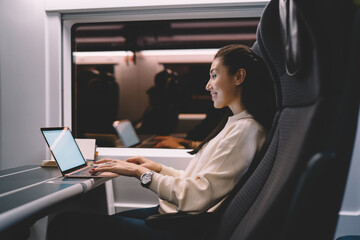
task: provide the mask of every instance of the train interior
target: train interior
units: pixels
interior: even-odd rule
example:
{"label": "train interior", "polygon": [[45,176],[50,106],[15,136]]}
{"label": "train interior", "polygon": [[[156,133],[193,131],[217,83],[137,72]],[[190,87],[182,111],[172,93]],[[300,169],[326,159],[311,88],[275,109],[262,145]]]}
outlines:
{"label": "train interior", "polygon": [[[359,128],[359,111],[360,14],[359,3],[348,1],[273,0],[269,1],[235,1],[186,4],[178,3],[147,6],[145,2],[138,5],[110,7],[96,4],[77,8],[66,1],[58,5],[45,0],[47,45],[45,55],[48,82],[44,88],[44,99],[52,99],[41,108],[47,111],[39,117],[46,119],[42,124],[53,125],[66,125],[71,127],[74,137],[96,139],[100,157],[132,157],[131,148],[125,149],[113,126],[114,121],[129,120],[139,136],[170,135],[201,141],[214,129],[225,112],[213,109],[211,97],[205,87],[209,77],[209,69],[215,53],[223,46],[236,43],[247,45],[263,58],[270,72],[276,96],[276,113],[263,149],[251,165],[248,172],[231,193],[220,210],[214,214],[203,213],[196,215],[181,213],[173,215],[155,216],[147,221],[150,226],[157,229],[186,229],[191,232],[193,227],[207,229],[202,239],[238,239],[247,240],[270,239],[334,239],[343,240],[360,239],[360,192],[358,188],[360,160]],[[159,200],[154,193],[139,187],[138,181],[122,176],[108,182],[105,188],[96,190],[94,194],[108,194],[108,213],[156,205]],[[164,149],[171,159],[164,158],[157,149],[139,149],[135,152],[176,168],[185,169],[191,158],[185,150]],[[157,118],[148,127],[149,111],[155,109],[157,84],[163,84],[169,93],[156,114]],[[43,239],[47,218],[34,224],[31,239]],[[41,150],[36,157],[50,158],[50,154],[39,139]],[[11,126],[9,118],[3,118],[2,126]],[[2,161],[0,167],[13,166]],[[157,80],[163,75],[167,76],[164,81]],[[7,144],[0,149],[10,149]]]}

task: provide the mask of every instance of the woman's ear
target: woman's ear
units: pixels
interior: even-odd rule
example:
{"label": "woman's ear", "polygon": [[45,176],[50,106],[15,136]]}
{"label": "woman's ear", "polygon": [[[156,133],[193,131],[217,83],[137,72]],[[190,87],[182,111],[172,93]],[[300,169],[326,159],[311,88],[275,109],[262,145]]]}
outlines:
{"label": "woman's ear", "polygon": [[243,68],[241,68],[237,71],[236,76],[236,85],[241,85],[244,80],[246,76],[246,70]]}

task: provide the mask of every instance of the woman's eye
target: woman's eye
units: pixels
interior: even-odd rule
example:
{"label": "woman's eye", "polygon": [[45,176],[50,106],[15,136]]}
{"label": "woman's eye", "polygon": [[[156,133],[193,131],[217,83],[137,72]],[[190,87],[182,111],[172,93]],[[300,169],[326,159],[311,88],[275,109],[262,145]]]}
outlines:
{"label": "woman's eye", "polygon": [[212,79],[216,78],[216,75],[214,74],[212,75],[211,76]]}

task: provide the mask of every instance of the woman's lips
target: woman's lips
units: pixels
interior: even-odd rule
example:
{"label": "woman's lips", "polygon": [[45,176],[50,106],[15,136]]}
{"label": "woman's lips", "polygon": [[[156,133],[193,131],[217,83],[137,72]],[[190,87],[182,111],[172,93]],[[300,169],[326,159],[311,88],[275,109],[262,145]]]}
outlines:
{"label": "woman's lips", "polygon": [[213,99],[217,94],[216,92],[211,92],[213,93],[210,93]]}

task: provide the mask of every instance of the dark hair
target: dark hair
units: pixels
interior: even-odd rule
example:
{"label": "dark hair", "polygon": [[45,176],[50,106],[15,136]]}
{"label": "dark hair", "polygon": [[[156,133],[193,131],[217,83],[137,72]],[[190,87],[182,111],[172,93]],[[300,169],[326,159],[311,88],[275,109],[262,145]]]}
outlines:
{"label": "dark hair", "polygon": [[[246,71],[246,77],[242,84],[242,103],[244,104],[245,108],[254,118],[258,122],[266,129],[270,129],[275,111],[275,99],[274,86],[271,80],[269,72],[263,60],[258,56],[247,46],[240,44],[234,44],[223,47],[219,50],[213,59],[221,59],[222,63],[227,69],[229,74],[232,76],[237,73],[239,69],[244,68]],[[218,134],[222,130],[226,123],[228,116],[232,114],[229,109],[229,114],[225,116],[222,122],[218,126],[197,148],[189,153],[193,154],[197,153],[204,145]]]}

